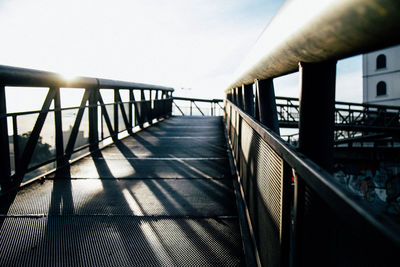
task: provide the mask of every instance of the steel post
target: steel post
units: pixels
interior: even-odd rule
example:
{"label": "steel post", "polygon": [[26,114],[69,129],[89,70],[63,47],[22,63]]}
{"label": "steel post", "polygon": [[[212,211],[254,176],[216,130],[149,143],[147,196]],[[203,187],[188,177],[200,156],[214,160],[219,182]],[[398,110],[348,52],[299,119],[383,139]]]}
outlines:
{"label": "steel post", "polygon": [[238,87],[236,88],[237,94],[237,104],[239,108],[243,110],[243,100],[242,87]]}
{"label": "steel post", "polygon": [[133,89],[129,89],[129,107],[128,111],[129,115],[128,113],[129,119],[128,117],[129,123],[129,124],[131,131],[134,126],[133,111],[133,104],[134,100]]}
{"label": "steel post", "polygon": [[114,131],[117,136],[119,131],[118,108],[118,101],[119,103],[118,95],[119,91],[118,89],[114,89],[114,121]]}
{"label": "steel post", "polygon": [[260,122],[273,131],[279,135],[279,128],[277,112],[276,102],[273,83],[273,79],[268,79],[266,80],[262,80],[256,81],[257,100],[258,111],[259,115],[258,116]]}
{"label": "steel post", "polygon": [[56,157],[56,161],[57,167],[61,167],[65,164],[64,155],[64,144],[63,140],[62,123],[61,98],[60,100],[60,88],[57,87],[52,90],[55,90],[54,103],[55,112],[54,110],[55,127],[55,131]]}
{"label": "steel post", "polygon": [[244,108],[243,108],[245,112],[252,116],[254,116],[254,101],[253,88],[253,84],[249,84],[247,85],[242,85],[243,104]]}
{"label": "steel post", "polygon": [[140,105],[140,109],[139,116],[140,122],[139,124],[140,128],[143,128],[144,121],[145,115],[147,111],[146,102],[145,104],[146,99],[145,96],[144,91],[142,88],[140,91],[141,98]]}
{"label": "steel post", "polygon": [[240,105],[240,101],[239,98],[240,100],[239,93],[239,87],[235,87],[234,89],[235,93],[235,105],[239,107],[240,109],[239,103]]}
{"label": "steel post", "polygon": [[234,101],[232,101],[236,106],[237,104],[237,99],[236,88],[232,88],[232,100]]}
{"label": "steel post", "polygon": [[322,63],[300,63],[301,86],[300,109],[299,132],[299,150],[322,167],[329,171],[332,166],[333,160],[334,124],[335,98],[336,60]]}
{"label": "steel post", "polygon": [[148,112],[149,112],[148,117],[149,123],[152,124],[153,120],[153,102],[152,95],[152,91],[150,88],[149,93],[149,98],[150,104]]}
{"label": "steel post", "polygon": [[98,99],[97,97],[99,93],[99,88],[90,88],[89,105],[89,138],[90,150],[93,151],[98,149]]}
{"label": "steel post", "polygon": [[15,115],[12,116],[13,124],[13,138],[14,154],[15,172],[19,172],[20,170],[20,164],[21,160],[20,151],[20,145],[18,133],[18,129],[17,116]]}
{"label": "steel post", "polygon": [[6,103],[5,86],[0,86],[0,163],[1,161],[0,168],[0,183],[2,187],[2,191],[7,190],[11,183],[10,173],[11,173],[10,160],[10,156],[9,141],[8,134]]}
{"label": "steel post", "polygon": [[[300,105],[299,136],[299,151],[303,153],[320,166],[328,171],[332,171],[333,159],[335,94],[336,61],[329,61],[321,63],[300,63],[301,90]],[[325,247],[320,245],[323,241],[319,233],[325,233],[326,236],[335,235],[335,225],[330,224],[330,210],[325,202],[313,191],[309,187],[302,178],[295,176],[295,183],[294,206],[294,266],[310,266],[322,261],[330,254]],[[324,221],[324,225],[321,225],[320,221]]]}

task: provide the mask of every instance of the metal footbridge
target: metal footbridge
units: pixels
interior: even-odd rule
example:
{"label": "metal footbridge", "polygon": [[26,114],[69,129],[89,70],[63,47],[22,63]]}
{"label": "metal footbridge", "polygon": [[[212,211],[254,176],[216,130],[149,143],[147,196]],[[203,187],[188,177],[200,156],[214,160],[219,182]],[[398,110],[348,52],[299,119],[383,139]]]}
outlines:
{"label": "metal footbridge", "polygon": [[[400,4],[397,0],[313,1],[293,1],[286,3],[263,33],[230,85],[225,91],[225,100],[173,97],[174,88],[149,84],[85,77],[66,80],[56,73],[0,65],[0,266],[399,266],[398,253],[400,246],[400,180],[398,148],[400,123],[399,108],[335,102],[336,64],[338,60],[400,43]],[[40,109],[9,113],[7,91],[43,89],[45,94]],[[274,78],[297,71],[300,76],[300,99],[275,97]],[[295,142],[288,142],[280,131],[284,128],[298,128]],[[77,96],[75,105],[66,100],[71,94]],[[365,157],[361,148],[368,146],[370,153]],[[338,171],[336,165],[350,165]]]}

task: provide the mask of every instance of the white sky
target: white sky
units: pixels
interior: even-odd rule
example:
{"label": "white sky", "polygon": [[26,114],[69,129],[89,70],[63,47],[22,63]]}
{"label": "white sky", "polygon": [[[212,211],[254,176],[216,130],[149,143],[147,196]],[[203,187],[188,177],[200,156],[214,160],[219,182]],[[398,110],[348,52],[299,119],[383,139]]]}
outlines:
{"label": "white sky", "polygon": [[[232,76],[235,71],[282,3],[282,0],[157,0],[150,1],[129,0],[0,0],[0,31],[2,36],[0,44],[0,64],[59,72],[70,76],[75,75],[106,78],[171,86],[176,88],[175,95],[209,98],[222,98],[224,90],[232,81]],[[361,58],[357,57],[338,64],[337,99],[351,101],[361,101]],[[298,78],[296,74],[276,80],[276,95],[298,96]],[[191,88],[183,90],[179,88]]]}

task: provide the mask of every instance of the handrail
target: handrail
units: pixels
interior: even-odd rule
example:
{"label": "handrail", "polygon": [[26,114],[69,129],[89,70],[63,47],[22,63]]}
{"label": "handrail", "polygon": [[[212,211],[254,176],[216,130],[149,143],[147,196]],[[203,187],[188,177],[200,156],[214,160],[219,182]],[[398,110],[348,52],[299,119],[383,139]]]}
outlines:
{"label": "handrail", "polygon": [[0,84],[10,86],[19,86],[42,87],[51,87],[74,88],[82,88],[97,87],[103,89],[127,89],[131,88],[138,89],[153,89],[173,92],[174,88],[149,84],[129,82],[89,77],[75,77],[71,79],[64,79],[62,75],[57,73],[37,70],[22,68],[0,65]]}
{"label": "handrail", "polygon": [[376,227],[390,239],[400,245],[400,227],[394,224],[393,219],[383,214],[370,214],[371,208],[364,203],[355,200],[351,194],[345,191],[336,183],[331,174],[326,171],[302,154],[298,152],[289,144],[285,142],[275,133],[235,106],[235,105],[227,99],[227,106],[231,106],[245,122],[249,124],[252,129],[259,134],[261,138],[267,142],[282,159],[288,163],[298,175],[305,179],[312,188],[327,201],[328,205],[333,209],[340,213],[344,213],[348,216],[352,216],[353,222],[362,224],[366,220]]}
{"label": "handrail", "polygon": [[[209,116],[205,114],[206,113],[207,113],[208,108],[204,107],[200,107],[195,103],[198,102],[207,103],[211,104],[210,111],[209,115],[212,116],[217,116],[217,109],[219,108],[218,112],[219,111],[223,111],[223,107],[219,104],[223,102],[223,100],[221,99],[203,99],[197,98],[179,97],[175,97],[174,95],[173,99],[173,103],[181,115],[184,116],[188,115],[192,116],[193,114],[193,109],[192,104],[193,104],[199,113],[203,116]],[[175,101],[175,100],[182,101],[188,101],[190,104],[188,114],[185,114],[185,113],[182,109]],[[204,108],[206,112],[203,112],[202,108]]]}
{"label": "handrail", "polygon": [[192,101],[201,102],[205,102],[209,103],[212,102],[217,103],[219,102],[220,103],[224,101],[221,99],[205,99],[195,98],[179,97],[175,97],[174,95],[173,99],[176,100]]}
{"label": "handrail", "polygon": [[[400,2],[396,0],[293,0],[287,1],[266,29],[226,90],[225,121],[242,197],[247,209],[248,222],[252,229],[254,243],[262,264],[267,266],[314,266],[325,265],[336,266],[351,265],[390,266],[400,245],[400,229],[397,215],[390,216],[385,209],[392,205],[400,205],[397,199],[390,197],[383,201],[387,206],[368,206],[366,201],[371,201],[374,188],[391,190],[389,181],[386,188],[375,184],[379,173],[369,174],[379,168],[367,169],[377,163],[378,156],[361,162],[352,157],[342,161],[334,158],[335,119],[343,131],[385,132],[391,134],[399,131],[399,112],[395,107],[387,106],[336,103],[342,111],[335,113],[336,66],[337,60],[400,43],[400,36],[396,33],[400,31]],[[286,105],[282,104],[282,98],[276,98],[273,78],[297,71],[300,72],[300,100],[288,99]],[[279,137],[280,115],[289,115],[286,127],[299,126],[298,150],[284,143]],[[335,176],[340,164],[344,166],[343,177]],[[348,194],[345,184],[352,189],[354,195]],[[360,174],[346,169],[359,168]],[[342,136],[357,137],[353,133]],[[349,255],[348,251],[355,251],[356,255]],[[294,111],[300,116],[291,116]],[[379,171],[385,172],[384,165]],[[285,108],[278,110],[279,104]]]}
{"label": "handrail", "polygon": [[[4,66],[0,66],[0,189],[0,195],[6,192],[14,192],[21,184],[26,174],[43,166],[51,163],[51,168],[59,169],[68,165],[71,159],[84,149],[92,152],[97,150],[108,142],[116,141],[124,135],[131,134],[138,129],[170,116],[172,112],[172,96],[173,88],[148,84],[84,77],[77,77],[71,80],[66,80],[59,74],[44,71]],[[40,110],[7,113],[7,105],[6,92],[11,86],[24,87],[43,87],[47,89],[47,94]],[[44,143],[42,147],[47,147],[45,158],[37,156],[35,149],[40,145],[42,130],[45,126],[46,118],[50,113],[54,115],[53,123],[55,128],[54,150],[50,151],[50,145]],[[78,106],[62,108],[60,88],[80,88],[85,89]],[[19,118],[31,114],[38,114],[31,132],[22,133],[19,129]],[[69,137],[64,136],[63,115],[66,111],[77,110],[72,122]],[[102,89],[114,90],[114,102],[105,104],[102,95]],[[129,94],[129,100],[122,101],[120,90],[126,90]],[[82,130],[88,134],[87,137],[77,137]],[[10,121],[12,124],[12,131],[11,136],[8,130]],[[82,120],[89,120],[81,130]]]}
{"label": "handrail", "polygon": [[[395,110],[400,110],[400,108],[399,106],[387,105],[382,105],[366,103],[349,102],[345,101],[335,101],[335,104],[338,105],[355,106],[359,107],[363,107],[374,108],[382,110],[384,109]],[[276,96],[276,100],[290,101],[294,101],[299,102],[299,98],[294,97]]]}
{"label": "handrail", "polygon": [[[380,132],[385,131],[400,132],[400,107],[392,106],[382,106],[345,102],[335,102],[335,129],[338,130],[340,129],[349,130],[371,132],[378,131]],[[277,103],[276,102],[279,125],[285,128],[298,128],[298,124],[300,116],[300,108],[299,99],[290,97],[276,97]]]}
{"label": "handrail", "polygon": [[[297,262],[296,266],[317,266],[317,262],[322,265],[326,263],[331,266],[342,266],[346,263],[362,262],[359,266],[366,262],[370,261],[375,263],[385,257],[386,265],[394,251],[400,247],[400,229],[398,221],[395,217],[373,207],[368,202],[356,197],[344,189],[343,185],[336,180],[333,175],[312,161],[306,156],[284,141],[274,132],[229,100],[226,100],[225,111],[226,126],[239,181],[242,197],[248,207],[248,220],[253,229],[255,243],[256,255],[262,255],[261,261],[263,265],[270,262],[286,266],[285,262]],[[377,253],[366,259],[351,258],[344,252],[351,250],[355,246],[360,246],[364,249],[369,246]],[[310,250],[304,265],[299,264],[298,254]],[[299,202],[299,195],[305,195],[306,202]],[[299,189],[303,184],[307,186],[307,190]],[[323,251],[316,252],[316,247],[321,247]],[[288,185],[288,181],[292,181],[292,185]],[[329,261],[335,258],[335,263]],[[289,242],[293,242],[290,249]],[[374,263],[370,266],[379,266]]]}
{"label": "handrail", "polygon": [[316,63],[331,60],[340,59],[386,47],[400,42],[400,35],[394,33],[400,32],[400,18],[399,14],[400,4],[399,0],[355,0],[351,1],[345,0],[312,0],[308,1],[295,0],[287,1],[263,33],[250,53],[241,66],[227,90],[247,84],[253,83],[257,79],[268,79],[298,71],[298,62]]}

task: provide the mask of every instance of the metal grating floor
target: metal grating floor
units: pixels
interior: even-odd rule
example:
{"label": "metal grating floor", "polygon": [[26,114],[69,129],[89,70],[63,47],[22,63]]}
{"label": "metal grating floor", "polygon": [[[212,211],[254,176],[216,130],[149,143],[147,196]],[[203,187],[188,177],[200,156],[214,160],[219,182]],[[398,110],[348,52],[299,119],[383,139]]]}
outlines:
{"label": "metal grating floor", "polygon": [[234,219],[211,219],[159,218],[116,216],[52,216],[39,218],[5,218],[2,227],[2,233],[0,237],[0,252],[1,266],[237,266],[241,264],[240,259],[241,251],[238,225]]}
{"label": "metal grating floor", "polygon": [[0,266],[244,266],[243,252],[234,194],[223,132],[221,118],[172,117],[101,151],[95,155],[87,157],[75,163],[67,170],[60,172],[41,183],[37,182],[21,190],[9,207],[2,207],[3,213],[0,217]]}

